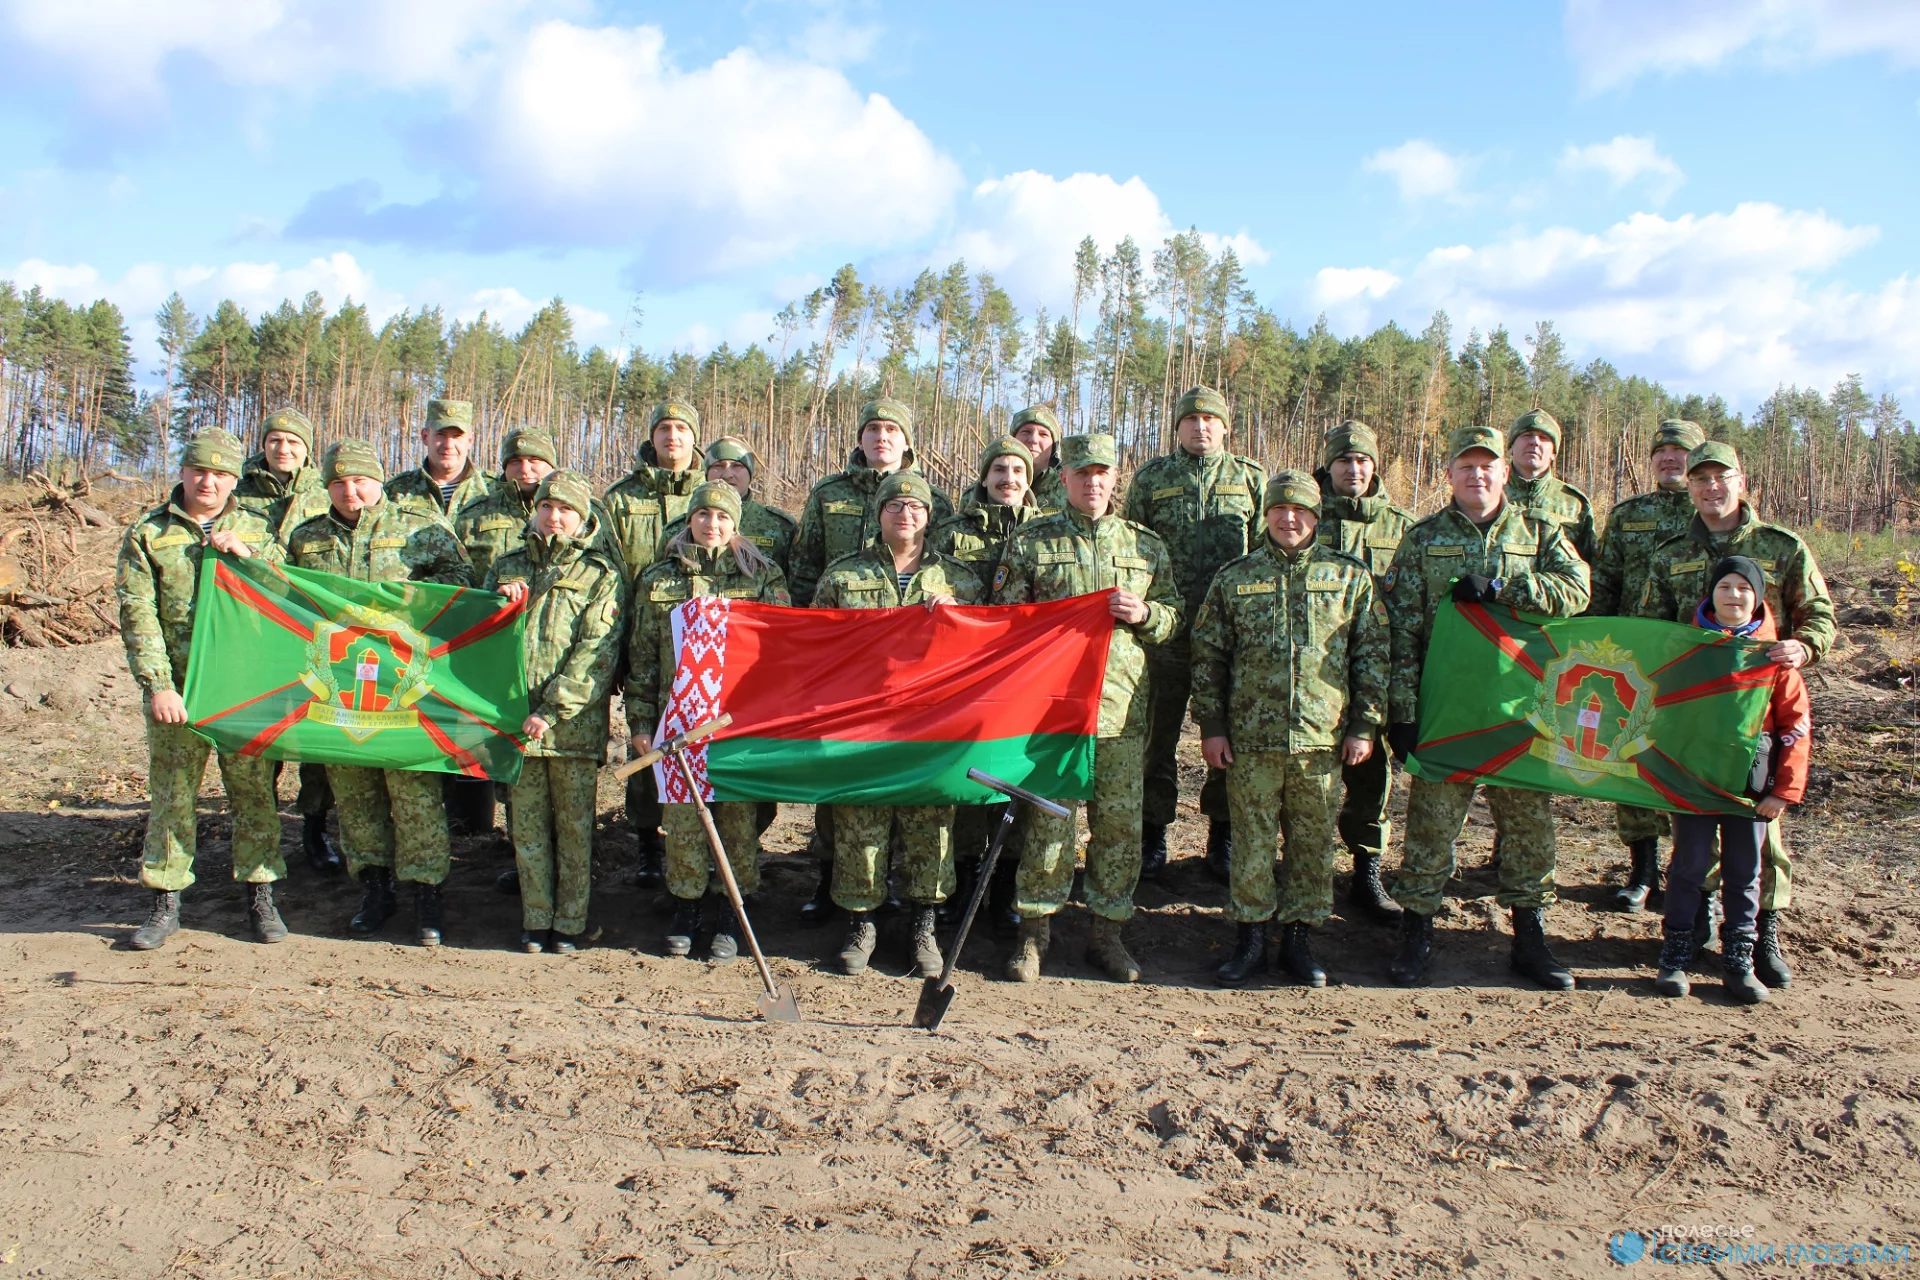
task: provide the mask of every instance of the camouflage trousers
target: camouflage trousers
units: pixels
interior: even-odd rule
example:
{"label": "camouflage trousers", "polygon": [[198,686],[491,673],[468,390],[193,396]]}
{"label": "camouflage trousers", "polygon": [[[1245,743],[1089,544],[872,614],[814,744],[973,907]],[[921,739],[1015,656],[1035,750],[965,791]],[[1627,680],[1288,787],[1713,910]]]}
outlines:
{"label": "camouflage trousers", "polygon": [[1615,816],[1616,831],[1623,844],[1630,846],[1642,840],[1651,839],[1658,840],[1670,836],[1670,825],[1668,815],[1663,811],[1648,809],[1618,803]]}
{"label": "camouflage trousers", "polygon": [[344,851],[350,874],[357,878],[366,867],[391,867],[397,880],[439,885],[447,878],[450,862],[450,846],[440,773],[328,765],[329,781],[336,797]]}
{"label": "camouflage trousers", "polygon": [[[150,813],[145,834],[140,878],[143,886],[154,890],[181,891],[194,883],[193,865],[196,853],[196,804],[211,746],[182,725],[161,724],[148,717]],[[285,878],[286,868],[280,848],[281,830],[271,762],[249,757],[219,755],[219,766],[234,824],[231,844],[234,879],[250,883],[268,883]]]}
{"label": "camouflage trousers", "polygon": [[833,903],[848,911],[873,911],[886,900],[888,857],[894,825],[898,823],[901,839],[901,857],[898,869],[907,900],[920,906],[942,903],[954,890],[955,878],[952,839],[954,812],[953,806],[835,806],[833,821],[835,844],[831,888]]}
{"label": "camouflage trousers", "polygon": [[[1333,898],[1336,756],[1332,749],[1294,754],[1279,751],[1240,750],[1224,774],[1234,834],[1231,858],[1228,918],[1238,923],[1253,923],[1276,918],[1281,923],[1321,924],[1331,915]],[[1284,841],[1283,889],[1275,876],[1275,841]]]}
{"label": "camouflage trousers", "polygon": [[1387,816],[1392,784],[1391,753],[1381,741],[1367,760],[1358,765],[1341,765],[1341,777],[1344,787],[1344,798],[1338,814],[1338,832],[1348,850],[1378,857],[1385,853],[1391,835],[1391,823]]}
{"label": "camouflage trousers", "polygon": [[597,762],[581,757],[530,757],[525,760],[519,782],[512,788],[509,813],[520,882],[523,928],[530,931],[552,929],[568,935],[583,933],[587,919],[596,799]]}
{"label": "camouflage trousers", "polygon": [[[1099,738],[1095,746],[1094,794],[1087,806],[1090,835],[1085,882],[1087,904],[1093,915],[1124,922],[1134,914],[1133,897],[1141,870],[1141,793],[1145,740],[1140,737]],[[1023,805],[1014,835],[1019,842],[1020,855],[1015,885],[1015,908],[1023,918],[1054,915],[1069,899],[1075,866],[1076,824],[1073,816],[1061,819]]]}
{"label": "camouflage trousers", "polygon": [[[1760,892],[1759,909],[1769,911],[1784,910],[1791,906],[1793,865],[1790,850],[1785,841],[1780,821],[1776,819],[1767,823],[1760,855]],[[1718,892],[1721,882],[1721,870],[1717,860],[1707,871],[1702,891],[1710,895]]]}
{"label": "camouflage trousers", "polygon": [[[1149,722],[1145,746],[1142,812],[1143,822],[1162,826],[1171,824],[1177,816],[1179,786],[1176,751],[1187,716],[1192,684],[1191,642],[1184,633],[1151,651],[1148,656]],[[1198,799],[1201,814],[1212,821],[1227,821],[1230,816],[1223,772],[1209,768]]]}
{"label": "camouflage trousers", "polygon": [[[315,817],[322,816],[334,807],[334,801],[324,764],[302,763],[298,765],[299,788],[295,802],[295,811],[305,817]],[[282,767],[281,762],[275,762],[273,767],[276,784]]]}
{"label": "camouflage trousers", "polygon": [[[712,868],[713,854],[696,807],[691,804],[663,804],[664,857],[665,883],[672,897],[698,900],[711,889],[718,894],[721,890]],[[709,807],[742,895],[758,891],[760,879],[757,803],[749,801],[711,803]]]}
{"label": "camouflage trousers", "polygon": [[[1393,899],[1407,910],[1426,917],[1436,914],[1443,903],[1445,886],[1455,867],[1454,844],[1464,826],[1476,787],[1470,783],[1441,783],[1415,777],[1410,779],[1407,824],[1401,867],[1391,888]],[[1487,787],[1486,793],[1501,850],[1496,901],[1507,908],[1546,907],[1555,901],[1556,834],[1549,795],[1512,787]]]}

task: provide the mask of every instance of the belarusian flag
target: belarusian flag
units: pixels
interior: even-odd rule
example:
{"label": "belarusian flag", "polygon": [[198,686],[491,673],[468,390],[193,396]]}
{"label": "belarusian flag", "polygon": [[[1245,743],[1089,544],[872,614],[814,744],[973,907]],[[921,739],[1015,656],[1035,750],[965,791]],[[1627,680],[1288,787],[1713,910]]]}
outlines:
{"label": "belarusian flag", "polygon": [[1503,606],[1447,602],[1438,611],[1423,670],[1419,701],[1418,744],[1407,769],[1425,779],[1513,786],[1677,812],[1751,815],[1745,791],[1775,671],[1765,643],[1660,620],[1598,617],[1551,620],[1517,613]]}
{"label": "belarusian flag", "polygon": [[456,773],[513,783],[525,758],[517,735],[529,712],[522,655],[524,610],[497,595],[439,584],[360,581],[210,550],[203,559],[185,698],[190,727],[224,753],[317,763]]}
{"label": "belarusian flag", "polygon": [[[999,795],[965,778],[972,767],[1058,800],[1090,798],[1099,708],[1112,623],[1106,591],[1045,604],[998,607],[952,606],[857,610],[796,609],[716,597],[691,599],[672,613],[678,668],[656,742],[727,712],[732,726],[688,753],[705,798],[819,803],[933,805],[988,802]],[[676,768],[658,770],[663,800],[684,803],[691,799]]]}

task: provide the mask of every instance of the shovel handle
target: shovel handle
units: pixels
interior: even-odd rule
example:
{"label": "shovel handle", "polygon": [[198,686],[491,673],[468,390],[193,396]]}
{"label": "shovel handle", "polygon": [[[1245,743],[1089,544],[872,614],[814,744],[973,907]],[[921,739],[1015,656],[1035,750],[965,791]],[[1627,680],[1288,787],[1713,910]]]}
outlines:
{"label": "shovel handle", "polygon": [[695,726],[615,770],[614,776],[615,780],[622,780],[654,764],[669,754],[711,736],[732,723],[731,713],[724,713],[718,717]]}
{"label": "shovel handle", "polygon": [[981,863],[969,901],[947,955],[937,985],[940,990],[952,986],[952,976],[976,915],[986,894],[1005,840],[1015,821],[1013,805],[1008,805],[1001,817],[987,852]]}
{"label": "shovel handle", "polygon": [[[681,743],[667,752],[678,767],[685,781],[712,850],[716,870],[733,908],[761,977],[766,994],[770,997],[778,996],[773,977],[748,920],[742,896],[732,870],[728,856],[710,810],[702,798]],[[711,721],[709,725],[720,727],[721,721]]]}
{"label": "shovel handle", "polygon": [[970,768],[966,774],[969,779],[1018,801],[1039,809],[1057,818],[1065,819],[1073,816],[1068,808],[1009,782],[985,773],[976,768]]}

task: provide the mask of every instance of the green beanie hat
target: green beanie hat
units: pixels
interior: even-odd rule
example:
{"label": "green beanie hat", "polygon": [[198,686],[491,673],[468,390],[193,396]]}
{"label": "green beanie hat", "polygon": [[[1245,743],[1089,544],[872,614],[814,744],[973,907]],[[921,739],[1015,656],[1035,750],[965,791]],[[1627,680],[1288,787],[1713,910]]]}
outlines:
{"label": "green beanie hat", "polygon": [[1688,460],[1688,475],[1703,465],[1720,465],[1738,474],[1741,470],[1740,461],[1734,446],[1721,441],[1707,441],[1697,446],[1690,452]]}
{"label": "green beanie hat", "polygon": [[1688,420],[1670,419],[1661,422],[1655,432],[1648,452],[1670,445],[1678,445],[1691,451],[1705,442],[1706,438],[1704,430],[1698,424]]}
{"label": "green beanie hat", "polygon": [[1369,458],[1378,466],[1380,459],[1377,437],[1368,425],[1357,420],[1347,420],[1329,431],[1323,446],[1321,466],[1330,466],[1333,461],[1347,454],[1360,454]]}
{"label": "green beanie hat", "polygon": [[1533,431],[1547,436],[1558,450],[1562,440],[1562,427],[1551,413],[1541,409],[1534,409],[1518,417],[1509,428],[1506,438],[1509,446],[1524,432]]}
{"label": "green beanie hat", "polygon": [[1032,423],[1045,426],[1052,434],[1056,443],[1060,437],[1061,432],[1059,421],[1052,407],[1044,403],[1025,408],[1015,414],[1008,429],[1009,436],[1017,433],[1020,427]]}
{"label": "green beanie hat", "polygon": [[890,421],[899,426],[911,445],[913,417],[911,407],[897,399],[879,398],[867,402],[861,407],[859,428],[862,432],[868,423],[879,420]]}
{"label": "green beanie hat", "polygon": [[456,429],[468,432],[473,431],[474,405],[469,401],[434,398],[428,402],[426,425],[429,429]]}
{"label": "green beanie hat", "polygon": [[558,466],[557,446],[552,434],[539,428],[523,427],[508,433],[502,445],[501,460],[502,466],[516,458],[532,458],[545,461],[551,466]]}
{"label": "green beanie hat", "polygon": [[1263,511],[1281,505],[1296,505],[1312,511],[1317,517],[1320,513],[1322,498],[1317,480],[1307,473],[1295,470],[1287,470],[1276,474],[1268,482],[1264,496]]}
{"label": "green beanie hat", "polygon": [[1035,462],[1031,451],[1025,444],[1009,435],[988,446],[981,455],[978,471],[978,478],[983,484],[986,480],[988,471],[995,459],[1005,456],[1017,457],[1026,464],[1029,482],[1033,479]]}
{"label": "green beanie hat", "polygon": [[1466,452],[1475,449],[1482,449],[1490,452],[1497,458],[1505,458],[1505,448],[1501,436],[1492,427],[1484,425],[1473,425],[1457,428],[1451,433],[1448,440],[1447,459],[1449,464]]}
{"label": "green beanie hat", "polygon": [[676,400],[669,400],[657,404],[650,413],[648,425],[649,439],[661,421],[672,419],[686,422],[697,441],[700,434],[700,415],[695,407],[685,402]]}
{"label": "green beanie hat", "polygon": [[721,482],[704,482],[694,488],[689,499],[688,514],[701,509],[712,508],[726,511],[738,525],[742,513],[742,504],[739,496],[731,485]]}
{"label": "green beanie hat", "polygon": [[216,429],[197,434],[188,441],[181,454],[181,466],[192,466],[237,477],[241,475],[244,456],[244,447],[238,438],[226,431]]}
{"label": "green beanie hat", "polygon": [[931,515],[934,503],[932,487],[925,477],[917,472],[902,471],[892,473],[878,486],[875,502],[876,508],[882,508],[897,497],[919,502],[926,507]]}
{"label": "green beanie hat", "polygon": [[370,441],[354,439],[337,442],[328,449],[323,459],[322,472],[324,481],[329,484],[344,477],[359,477],[370,478],[384,484],[387,477],[377,451]]}
{"label": "green beanie hat", "polygon": [[750,476],[757,474],[757,460],[751,448],[741,438],[729,435],[716,438],[705,450],[705,465],[710,468],[717,463],[725,461],[738,462],[747,468]]}
{"label": "green beanie hat", "polygon": [[1119,465],[1117,442],[1111,434],[1098,433],[1064,438],[1060,443],[1058,451],[1062,468],[1072,470],[1098,465],[1112,468]]}
{"label": "green beanie hat", "polygon": [[267,434],[278,431],[294,434],[305,444],[310,455],[314,445],[314,429],[309,419],[296,408],[282,408],[266,416],[261,425],[261,438],[263,445]]}
{"label": "green beanie hat", "polygon": [[[577,471],[555,470],[543,478],[534,496],[535,506],[544,501],[555,501],[570,507],[584,517],[592,515],[593,493],[592,486],[586,477]],[[520,456],[539,456],[524,454]]]}
{"label": "green beanie hat", "polygon": [[1231,414],[1225,397],[1218,391],[1203,385],[1188,390],[1177,402],[1173,419],[1176,425],[1186,417],[1197,414],[1205,414],[1217,417],[1231,427]]}

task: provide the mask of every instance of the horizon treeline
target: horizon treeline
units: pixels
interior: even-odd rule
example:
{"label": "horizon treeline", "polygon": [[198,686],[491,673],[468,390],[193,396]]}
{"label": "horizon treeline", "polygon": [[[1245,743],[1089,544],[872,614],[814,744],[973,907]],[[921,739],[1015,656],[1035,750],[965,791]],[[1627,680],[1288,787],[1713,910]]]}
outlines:
{"label": "horizon treeline", "polygon": [[1195,382],[1221,388],[1234,408],[1232,448],[1277,467],[1314,467],[1325,430],[1350,417],[1369,422],[1381,438],[1386,479],[1397,500],[1425,512],[1440,503],[1439,450],[1451,429],[1476,422],[1504,426],[1529,408],[1545,407],[1564,424],[1558,472],[1587,491],[1601,510],[1650,485],[1645,446],[1659,419],[1685,416],[1739,447],[1765,515],[1799,525],[1873,531],[1912,517],[1920,484],[1920,438],[1896,399],[1850,375],[1828,391],[1782,385],[1747,416],[1716,395],[1678,396],[1599,357],[1575,367],[1552,320],[1538,320],[1518,338],[1504,326],[1460,337],[1443,311],[1416,334],[1391,322],[1363,337],[1337,338],[1321,317],[1302,332],[1256,299],[1230,246],[1213,255],[1197,231],[1183,232],[1148,253],[1129,238],[1104,256],[1089,237],[1075,252],[1072,299],[1065,313],[1022,313],[991,275],[958,263],[892,288],[862,280],[853,265],[779,311],[766,341],[696,354],[581,348],[567,304],[557,296],[514,333],[484,312],[470,322],[448,319],[440,307],[401,311],[376,326],[364,305],[310,294],[252,318],[232,300],[196,316],[176,292],[156,312],[157,348],[142,360],[158,390],[141,391],[124,315],[105,299],[81,307],[0,280],[0,443],[9,473],[116,470],[163,478],[172,446],[197,430],[220,425],[255,445],[259,421],[274,408],[296,406],[315,422],[320,446],[347,436],[372,437],[395,469],[415,465],[426,400],[439,394],[476,403],[477,458],[492,468],[505,430],[534,424],[556,435],[563,461],[608,482],[633,467],[650,406],[671,394],[700,408],[705,439],[725,431],[747,438],[763,461],[761,492],[796,507],[810,481],[845,464],[861,400],[883,393],[913,405],[917,455],[936,480],[956,489],[972,482],[976,453],[1025,404],[1052,403],[1068,432],[1110,429],[1134,462],[1171,448],[1173,402]]}

